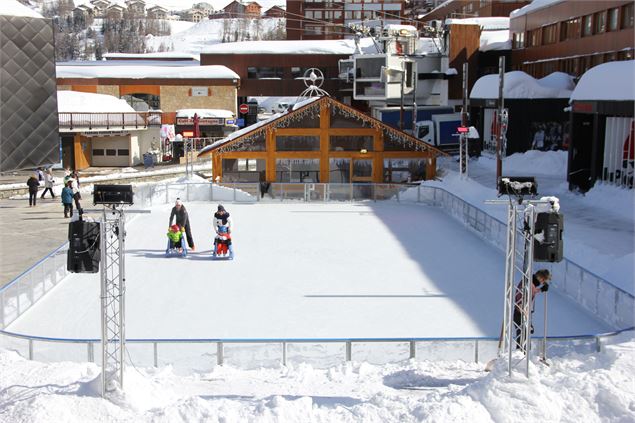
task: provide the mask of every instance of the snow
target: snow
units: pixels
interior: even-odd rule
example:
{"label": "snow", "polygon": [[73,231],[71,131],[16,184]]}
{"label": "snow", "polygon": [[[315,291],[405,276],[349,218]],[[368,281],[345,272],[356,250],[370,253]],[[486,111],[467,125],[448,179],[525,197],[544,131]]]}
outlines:
{"label": "snow", "polygon": [[0,422],[63,421],[69,423],[83,423],[87,421],[166,422],[216,421],[221,422],[389,422],[516,422],[520,420],[535,422],[630,422],[635,420],[634,398],[635,344],[631,334],[623,334],[599,353],[583,354],[572,353],[550,359],[550,367],[531,360],[529,380],[516,370],[509,378],[503,362],[498,362],[491,373],[484,373],[482,363],[407,361],[380,366],[358,361],[317,370],[307,365],[241,370],[225,365],[188,376],[178,376],[170,366],[155,368],[126,368],[124,390],[115,392],[108,400],[100,397],[100,368],[92,363],[45,363],[25,360],[12,351],[0,350],[0,400],[4,406],[0,410]]}
{"label": "snow", "polygon": [[[323,54],[352,55],[355,50],[355,44],[354,40],[346,39],[340,40],[286,40],[264,41],[250,41],[218,44],[208,47],[201,52],[204,54],[291,54],[310,55]],[[359,41],[363,51],[368,52],[369,48],[374,53],[376,50],[371,38],[363,38]]]}
{"label": "snow", "polygon": [[193,60],[198,61],[198,57],[190,54],[177,52],[157,52],[153,53],[136,54],[130,53],[107,53],[103,55],[104,58],[109,59],[141,59],[139,60],[148,59],[170,59]]}
{"label": "snow", "polygon": [[16,0],[3,0],[0,4],[0,16],[32,17],[33,18],[44,18],[41,14],[34,10],[20,3]]}
{"label": "snow", "polygon": [[613,101],[631,101],[635,100],[635,60],[617,61],[604,63],[593,67],[583,74],[571,96],[570,101],[598,100]]}
{"label": "snow", "polygon": [[563,2],[565,0],[533,0],[532,2],[521,8],[515,10],[510,13],[510,18],[517,18],[534,12],[543,8],[550,7],[559,3]]}
{"label": "snow", "polygon": [[[206,1],[198,0],[150,0],[146,2],[146,9],[155,5],[161,6],[170,11],[178,11],[190,9],[195,4],[203,2],[208,3],[213,6],[214,10],[218,10],[227,6],[233,0],[204,0]],[[262,6],[263,11],[275,5],[279,6],[284,8],[285,2],[284,0],[258,0],[258,4]],[[75,7],[81,4],[90,5],[90,0],[74,0]],[[119,3],[125,3],[120,0]]]}
{"label": "snow", "polygon": [[495,31],[482,31],[480,37],[480,45],[479,50],[484,52],[488,51],[501,50],[511,50],[511,41],[510,34],[509,30],[497,30]]}
{"label": "snow", "polygon": [[92,66],[70,65],[56,65],[56,72],[57,78],[119,78],[142,79],[158,78],[181,79],[231,79],[240,80],[239,76],[227,67],[219,65],[199,66],[142,66],[138,65],[118,66],[102,65],[99,61],[98,64]]}
{"label": "snow", "polygon": [[78,92],[62,90],[57,92],[58,106],[58,112],[75,113],[113,113],[117,112],[126,113],[134,113],[136,112],[126,101],[110,95]]}
{"label": "snow", "polygon": [[[524,72],[520,71],[505,72],[504,81],[503,94],[505,98],[524,99],[555,98],[568,98],[571,94],[571,77],[565,78],[561,73],[555,77],[548,76],[538,80]],[[469,98],[498,98],[499,84],[499,74],[491,74],[479,78],[474,85]]]}
{"label": "snow", "polygon": [[[584,195],[569,191],[566,176],[567,153],[562,151],[541,152],[532,150],[525,153],[517,153],[503,159],[502,172],[503,176],[536,176],[539,196],[552,195],[560,199],[561,211],[564,215],[564,253],[565,257],[579,264],[623,290],[635,294],[635,192],[599,183]],[[469,180],[464,180],[452,169],[442,178],[442,182],[428,182],[424,183],[442,187],[502,221],[506,221],[506,207],[484,204],[485,200],[498,198],[495,186],[496,160],[488,155],[483,155],[477,160],[469,161]],[[456,163],[450,162],[451,167],[456,167]]]}
{"label": "snow", "polygon": [[477,17],[475,18],[470,18],[458,19],[454,18],[448,19],[445,22],[446,25],[478,25],[485,31],[494,31],[498,30],[509,29],[510,23],[510,18],[506,17]]}
{"label": "snow", "polygon": [[195,113],[201,118],[219,118],[232,119],[234,116],[233,112],[228,110],[218,109],[181,109],[176,111],[176,117],[188,117],[193,118]]}

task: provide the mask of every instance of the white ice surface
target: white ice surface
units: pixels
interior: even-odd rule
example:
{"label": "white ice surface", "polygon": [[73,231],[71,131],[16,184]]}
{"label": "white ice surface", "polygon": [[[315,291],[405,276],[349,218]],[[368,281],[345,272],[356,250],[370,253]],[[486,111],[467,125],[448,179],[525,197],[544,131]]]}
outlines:
{"label": "white ice surface", "polygon": [[[164,253],[170,205],[155,207],[150,215],[139,215],[127,226],[126,283],[126,333],[128,338],[324,338],[446,337],[499,336],[501,322],[504,263],[502,254],[438,209],[426,206],[391,203],[344,204],[226,204],[234,222],[233,239],[237,258],[233,261],[214,261],[209,257],[212,237],[211,218],[216,203],[187,203],[197,250],[186,258],[165,258]],[[77,274],[69,277],[8,327],[9,331],[51,337],[99,338],[99,274]],[[610,329],[555,292],[550,295],[549,335],[568,335],[603,332]],[[536,303],[535,324],[537,336],[542,332],[542,300]]]}

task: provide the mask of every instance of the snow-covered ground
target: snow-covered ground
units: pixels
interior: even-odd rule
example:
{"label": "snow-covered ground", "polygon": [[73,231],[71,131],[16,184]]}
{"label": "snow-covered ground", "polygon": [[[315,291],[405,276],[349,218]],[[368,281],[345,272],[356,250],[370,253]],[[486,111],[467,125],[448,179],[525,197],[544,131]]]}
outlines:
{"label": "snow-covered ground", "polygon": [[[630,293],[635,293],[635,195],[634,190],[623,189],[598,182],[594,188],[584,195],[569,191],[566,176],[567,153],[560,151],[543,152],[539,151],[529,151],[508,156],[503,162],[502,175],[535,176],[537,181],[539,196],[555,196],[560,198],[561,211],[564,215],[564,255],[580,265]],[[443,165],[448,171],[437,181],[425,183],[443,187],[458,196],[504,221],[507,207],[483,204],[486,199],[496,199],[495,179],[496,163],[494,157],[484,155],[477,160],[469,160],[469,180],[463,180],[457,175],[458,165],[454,159],[448,159]]]}

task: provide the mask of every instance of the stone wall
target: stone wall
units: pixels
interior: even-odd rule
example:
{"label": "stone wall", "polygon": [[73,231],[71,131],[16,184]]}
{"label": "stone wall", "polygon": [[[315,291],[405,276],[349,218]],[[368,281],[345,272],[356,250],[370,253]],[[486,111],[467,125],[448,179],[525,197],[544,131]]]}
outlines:
{"label": "stone wall", "polygon": [[165,112],[172,112],[182,109],[219,109],[228,110],[236,114],[237,91],[235,86],[209,86],[207,87],[211,94],[207,96],[190,96],[191,86],[161,86],[160,96],[161,98],[161,109]]}

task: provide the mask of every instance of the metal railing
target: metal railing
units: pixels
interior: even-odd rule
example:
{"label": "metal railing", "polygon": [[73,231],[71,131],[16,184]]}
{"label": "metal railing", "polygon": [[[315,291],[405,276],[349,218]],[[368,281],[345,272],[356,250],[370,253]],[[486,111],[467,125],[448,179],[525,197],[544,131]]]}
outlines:
{"label": "metal railing", "polygon": [[160,127],[162,122],[162,112],[138,112],[116,113],[90,113],[68,112],[60,112],[58,115],[60,132],[69,131],[86,130],[90,131],[109,130],[142,129],[153,126]]}
{"label": "metal railing", "polygon": [[[157,366],[169,363],[182,370],[201,369],[208,365],[227,363],[243,367],[288,364],[306,362],[318,367],[330,366],[342,361],[363,360],[378,364],[413,358],[436,360],[462,359],[483,362],[496,356],[499,338],[485,337],[467,338],[392,338],[308,339],[127,339],[129,359],[136,364]],[[207,183],[162,183],[142,185],[135,188],[135,207],[149,207],[173,202],[178,198],[188,201],[256,202],[261,201],[378,201],[390,199],[399,202],[427,204],[441,208],[484,239],[504,251],[506,227],[502,222],[445,190],[436,187],[389,184],[273,184],[266,186],[256,183],[211,184]],[[6,348],[11,348],[32,359],[55,361],[62,360],[94,361],[100,357],[93,352],[100,347],[100,339],[72,339],[40,337],[6,331],[7,326],[32,306],[66,276],[66,243],[0,289],[0,342]],[[570,351],[587,352],[599,350],[604,341],[625,330],[633,330],[634,297],[568,259],[551,265],[556,289],[611,326],[625,329],[616,332],[565,337],[547,337],[547,344],[542,343],[542,338],[533,340],[533,348],[547,348],[550,356]]]}

